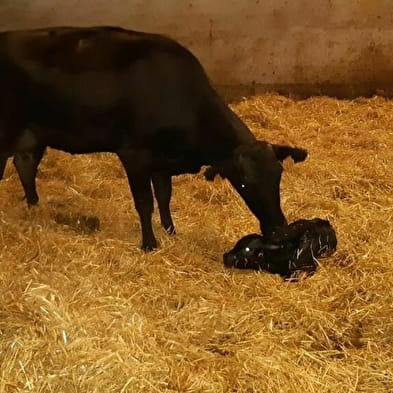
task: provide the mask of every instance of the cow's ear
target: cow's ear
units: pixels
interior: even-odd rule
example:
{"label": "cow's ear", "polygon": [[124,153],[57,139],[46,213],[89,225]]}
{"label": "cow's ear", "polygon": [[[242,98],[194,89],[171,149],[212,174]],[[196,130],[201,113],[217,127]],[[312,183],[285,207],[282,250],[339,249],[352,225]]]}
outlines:
{"label": "cow's ear", "polygon": [[296,148],[295,146],[292,151],[291,156],[295,163],[301,162],[305,161],[308,156],[308,154],[307,150],[300,148]]}
{"label": "cow's ear", "polygon": [[308,154],[307,150],[301,148],[288,146],[286,145],[281,145],[271,144],[271,146],[278,160],[282,162],[288,157],[291,157],[294,161],[296,163],[304,161],[307,158]]}
{"label": "cow's ear", "polygon": [[228,160],[219,164],[214,165],[207,168],[204,173],[205,179],[208,181],[213,181],[218,174],[222,179],[226,179],[230,174],[231,170],[231,164]]}
{"label": "cow's ear", "polygon": [[216,166],[211,166],[207,168],[204,173],[204,176],[207,181],[213,181],[217,175],[220,175],[219,168]]}

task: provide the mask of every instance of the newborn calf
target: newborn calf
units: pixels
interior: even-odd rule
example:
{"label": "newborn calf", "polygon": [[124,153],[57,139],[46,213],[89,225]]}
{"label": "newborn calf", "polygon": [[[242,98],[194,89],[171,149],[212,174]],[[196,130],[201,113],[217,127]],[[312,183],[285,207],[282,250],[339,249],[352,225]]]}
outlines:
{"label": "newborn calf", "polygon": [[317,218],[310,220],[299,220],[287,226],[282,228],[267,239],[260,235],[256,234],[251,234],[244,237],[238,241],[233,249],[223,256],[225,266],[246,269],[263,270],[274,274],[278,274],[285,278],[291,278],[302,272],[309,274],[313,274],[317,268],[318,264],[318,259],[332,255],[335,251],[337,246],[337,240],[335,232],[329,221]]}

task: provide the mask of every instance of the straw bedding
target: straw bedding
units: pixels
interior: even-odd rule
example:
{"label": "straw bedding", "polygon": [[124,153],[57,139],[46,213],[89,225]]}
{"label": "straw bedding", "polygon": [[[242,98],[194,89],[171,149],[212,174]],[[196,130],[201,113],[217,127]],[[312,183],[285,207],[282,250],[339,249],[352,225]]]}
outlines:
{"label": "straw bedding", "polygon": [[339,246],[335,256],[323,260],[316,275],[297,283],[285,283],[277,276],[256,272],[228,270],[222,265],[222,253],[230,249],[239,238],[258,229],[257,222],[225,180],[206,182],[201,175],[175,178],[172,209],[178,233],[174,238],[160,230],[157,212],[153,220],[162,248],[148,256],[139,251],[140,229],[124,173],[116,157],[106,154],[75,156],[50,150],[41,165],[38,177],[40,205],[29,210],[21,200],[22,191],[13,167],[9,164],[0,187],[0,392],[111,392],[210,392],[214,393],[323,392],[393,392],[393,174],[393,101],[381,98],[340,101],[324,97],[298,101],[276,95],[261,95],[242,100],[232,106],[259,138],[278,143],[287,143],[307,148],[310,154],[307,162],[294,165],[287,161],[282,183],[282,206],[289,220],[318,217],[329,219],[337,231]]}

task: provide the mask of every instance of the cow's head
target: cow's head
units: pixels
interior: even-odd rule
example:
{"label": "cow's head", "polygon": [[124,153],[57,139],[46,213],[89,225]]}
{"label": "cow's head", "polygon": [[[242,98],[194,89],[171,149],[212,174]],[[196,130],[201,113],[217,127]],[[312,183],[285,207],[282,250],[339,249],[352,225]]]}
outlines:
{"label": "cow's head", "polygon": [[269,235],[273,232],[275,228],[286,224],[286,220],[281,209],[280,200],[280,187],[281,175],[283,170],[281,161],[289,155],[294,149],[299,155],[295,161],[301,161],[306,158],[307,152],[302,149],[290,148],[288,146],[270,145],[269,143],[261,141],[256,141],[252,143],[241,145],[234,150],[232,159],[209,168],[205,173],[206,180],[212,180],[218,173],[222,178],[227,178],[242,197],[255,216],[259,219],[261,230],[265,235]]}

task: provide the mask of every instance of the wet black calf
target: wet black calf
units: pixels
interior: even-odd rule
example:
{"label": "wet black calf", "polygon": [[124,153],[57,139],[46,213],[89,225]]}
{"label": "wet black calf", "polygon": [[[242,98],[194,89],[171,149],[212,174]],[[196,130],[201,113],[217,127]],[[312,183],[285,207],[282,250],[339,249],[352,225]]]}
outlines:
{"label": "wet black calf", "polygon": [[247,235],[238,241],[233,249],[224,255],[224,264],[229,267],[233,267],[241,269],[263,270],[275,274],[279,274],[285,278],[289,278],[301,272],[309,274],[314,273],[318,266],[318,259],[332,255],[335,251],[337,246],[337,240],[335,232],[333,228],[328,221],[316,218],[311,220],[299,220],[280,230],[275,233],[267,241],[263,236],[256,234]]}

